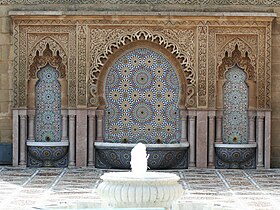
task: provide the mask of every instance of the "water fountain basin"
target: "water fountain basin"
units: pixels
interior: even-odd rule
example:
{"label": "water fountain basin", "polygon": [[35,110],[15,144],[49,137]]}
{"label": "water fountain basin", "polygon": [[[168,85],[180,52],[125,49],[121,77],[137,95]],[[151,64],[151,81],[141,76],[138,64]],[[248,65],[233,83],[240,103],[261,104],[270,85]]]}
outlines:
{"label": "water fountain basin", "polygon": [[109,206],[116,208],[133,207],[162,207],[169,208],[173,201],[178,200],[183,193],[183,188],[178,182],[180,178],[176,174],[155,172],[147,172],[143,174],[137,174],[130,172],[113,172],[104,174],[101,178],[104,181],[98,186],[98,190],[101,196],[108,202]]}
{"label": "water fountain basin", "polygon": [[244,144],[217,144],[216,142],[215,146],[216,158],[216,168],[230,168],[234,169],[239,168],[241,169],[246,168],[252,168],[252,169],[256,167],[256,149],[257,145],[256,143]]}
{"label": "water fountain basin", "polygon": [[[188,169],[188,154],[189,144],[187,141],[186,143],[172,144],[145,144],[147,151],[150,155],[148,161],[148,165],[150,169],[160,170],[169,169]],[[94,146],[96,151],[95,156],[96,163],[95,167],[105,169],[130,169],[130,161],[131,157],[130,153],[132,149],[136,144],[118,143],[99,142],[95,142]]]}
{"label": "water fountain basin", "polygon": [[47,167],[66,167],[67,165],[69,141],[51,142],[42,142],[28,141],[26,142],[28,154],[28,166]]}

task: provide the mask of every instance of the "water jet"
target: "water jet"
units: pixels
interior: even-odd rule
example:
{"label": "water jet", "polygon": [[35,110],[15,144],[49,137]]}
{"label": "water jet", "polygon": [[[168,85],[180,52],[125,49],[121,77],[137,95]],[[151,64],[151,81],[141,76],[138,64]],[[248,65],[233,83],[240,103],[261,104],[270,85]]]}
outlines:
{"label": "water jet", "polygon": [[183,193],[183,188],[178,182],[180,178],[176,174],[159,172],[147,172],[147,160],[149,157],[146,152],[145,144],[139,143],[132,149],[131,156],[131,162],[132,172],[114,172],[106,173],[100,178],[104,181],[98,186],[98,190],[101,195],[101,197],[105,199],[110,207],[118,208],[145,207],[163,207],[168,209],[174,201],[178,199]]}

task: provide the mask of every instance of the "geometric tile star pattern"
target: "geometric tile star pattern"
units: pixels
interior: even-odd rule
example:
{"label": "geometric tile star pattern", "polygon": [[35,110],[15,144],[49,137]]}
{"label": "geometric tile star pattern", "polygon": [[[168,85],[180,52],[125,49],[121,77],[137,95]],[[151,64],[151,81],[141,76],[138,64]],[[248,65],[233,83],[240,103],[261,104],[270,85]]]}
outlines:
{"label": "geometric tile star pattern", "polygon": [[180,142],[180,127],[179,110],[178,106],[180,86],[178,77],[176,71],[172,65],[163,54],[154,50],[147,48],[135,48],[124,53],[119,57],[111,67],[108,72],[105,85],[106,106],[105,119],[105,141],[119,143],[136,143],[140,142],[152,144],[157,144],[162,143],[167,144]]}
{"label": "geometric tile star pattern", "polygon": [[248,104],[248,89],[247,85],[245,81],[246,79],[246,73],[236,65],[226,73],[226,77],[227,81],[224,85],[224,103],[223,126],[223,142],[226,143],[238,144],[243,143],[248,143],[248,118],[247,114]]}

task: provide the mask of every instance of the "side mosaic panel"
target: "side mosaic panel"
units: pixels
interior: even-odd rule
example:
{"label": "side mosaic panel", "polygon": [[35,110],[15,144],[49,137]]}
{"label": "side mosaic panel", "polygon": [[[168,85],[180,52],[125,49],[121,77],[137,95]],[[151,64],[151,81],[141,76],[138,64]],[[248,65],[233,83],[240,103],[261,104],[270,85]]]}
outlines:
{"label": "side mosaic panel", "polygon": [[244,71],[240,69],[236,64],[235,66],[226,73],[226,77],[227,81],[224,85],[224,102],[223,125],[223,143],[231,143],[244,144],[248,142],[248,118],[247,114],[248,104],[248,88],[246,82],[245,84],[246,79],[246,75]]}
{"label": "side mosaic panel", "polygon": [[35,141],[44,142],[59,142],[61,139],[61,129],[62,125],[61,118],[61,87],[58,81],[59,73],[49,65],[48,65],[42,69],[38,72],[38,77],[39,79],[36,85],[36,101],[35,134]]}

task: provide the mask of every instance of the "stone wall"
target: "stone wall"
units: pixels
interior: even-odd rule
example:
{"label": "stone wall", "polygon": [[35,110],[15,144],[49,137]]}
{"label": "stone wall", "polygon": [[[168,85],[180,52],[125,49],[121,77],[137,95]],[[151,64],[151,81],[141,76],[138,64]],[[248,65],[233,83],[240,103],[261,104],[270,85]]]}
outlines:
{"label": "stone wall", "polygon": [[280,128],[279,130],[280,122],[280,58],[280,16],[280,8],[278,8],[274,10],[277,12],[278,16],[274,21],[272,27],[272,123],[272,134],[271,138],[272,142],[271,149],[271,166],[274,167],[280,167]]}
{"label": "stone wall", "polygon": [[[157,14],[161,11],[196,12],[201,12],[210,11],[214,12],[219,11],[230,12],[228,11],[237,12],[241,11],[256,12],[275,12],[280,16],[280,4],[278,7],[274,4],[265,5],[266,2],[275,2],[273,1],[255,1],[258,3],[253,3],[248,6],[242,6],[243,1],[238,1],[239,5],[232,5],[226,4],[217,6],[211,5],[209,6],[204,4],[199,1],[201,5],[195,4],[189,5],[185,4],[177,5],[172,4],[166,5],[148,4],[148,1],[141,1],[147,4],[135,5],[130,3],[125,5],[121,4],[113,4],[109,6],[106,4],[97,4],[81,5],[75,4],[69,5],[59,4],[53,5],[49,4],[19,5],[15,3],[17,1],[0,0],[0,143],[12,143],[12,117],[11,113],[12,107],[12,74],[13,66],[12,29],[11,20],[8,14],[9,11],[16,10],[44,11],[53,10],[77,11],[81,10],[112,11],[134,11],[140,14],[144,11],[153,12],[154,10]],[[271,167],[280,167],[280,93],[280,18],[275,19],[272,26],[272,135],[271,139],[272,143],[271,163]],[[9,3],[14,2],[13,5]]]}
{"label": "stone wall", "polygon": [[12,86],[11,82],[12,72],[12,43],[11,32],[12,34],[11,20],[7,14],[7,7],[3,6],[0,9],[0,143],[12,143],[12,129],[11,106],[11,94]]}

